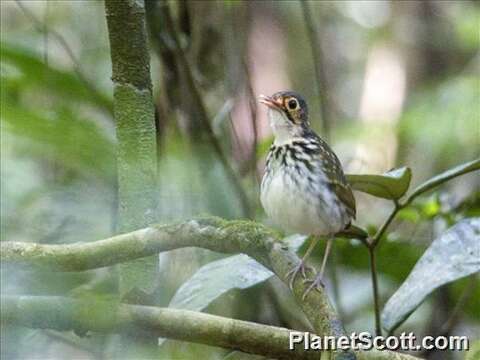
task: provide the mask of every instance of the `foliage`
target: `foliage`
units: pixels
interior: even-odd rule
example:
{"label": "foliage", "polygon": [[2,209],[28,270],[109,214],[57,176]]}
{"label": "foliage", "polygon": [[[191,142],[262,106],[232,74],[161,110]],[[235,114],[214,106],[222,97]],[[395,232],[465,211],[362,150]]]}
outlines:
{"label": "foliage", "polygon": [[[371,330],[376,315],[377,331],[393,331],[397,327],[420,334],[446,330],[449,334],[479,333],[480,327],[478,274],[462,277],[479,270],[463,243],[476,245],[472,226],[480,218],[479,153],[478,21],[480,10],[476,2],[316,2],[248,3],[244,1],[203,2],[191,1],[147,1],[146,6],[155,114],[155,135],[151,126],[147,136],[157,141],[157,180],[149,190],[158,206],[147,218],[164,223],[178,222],[204,212],[228,219],[247,218],[269,225],[257,198],[264,159],[272,141],[263,109],[256,107],[255,96],[290,87],[303,93],[309,101],[312,124],[317,129],[329,128],[329,141],[344,166],[357,201],[356,231],[339,235],[329,269],[327,287],[346,329]],[[115,129],[108,39],[103,2],[26,2],[2,1],[1,71],[1,240],[52,244],[93,241],[117,234],[118,223],[117,134]],[[225,317],[306,330],[309,323],[285,286],[275,286],[271,271],[245,255],[226,256],[196,249],[181,249],[160,254],[160,275],[155,293],[144,301],[170,307],[214,313]],[[2,294],[44,295],[118,301],[117,271],[112,267],[76,273],[29,272],[2,265]],[[118,356],[119,341],[107,334],[79,338],[73,334],[2,326],[2,358],[48,357],[52,352],[94,358]],[[163,345],[157,358],[235,358],[236,354],[211,346],[171,340]],[[305,252],[304,237],[286,235],[292,251]],[[109,309],[102,308],[80,314],[87,321],[100,319]],[[139,133],[125,136],[136,147],[144,144]],[[317,266],[322,252],[320,245],[311,258]],[[127,171],[132,184],[137,182],[139,173]],[[135,222],[132,209],[125,209],[128,221]],[[139,112],[131,112],[126,116],[135,122]],[[457,359],[464,355],[445,353],[446,358]],[[121,99],[123,105],[133,98],[131,93]],[[352,295],[363,291],[363,299],[352,299]]]}

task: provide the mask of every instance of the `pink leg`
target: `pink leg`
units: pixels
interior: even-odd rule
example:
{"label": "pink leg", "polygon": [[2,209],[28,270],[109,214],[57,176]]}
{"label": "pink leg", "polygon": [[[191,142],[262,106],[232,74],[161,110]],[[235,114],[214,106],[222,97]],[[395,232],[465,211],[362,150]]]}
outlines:
{"label": "pink leg", "polygon": [[326,247],[324,255],[322,262],[321,268],[319,273],[313,281],[308,280],[305,282],[311,282],[311,285],[307,288],[302,297],[302,300],[304,300],[309,292],[314,288],[318,289],[320,287],[324,287],[323,281],[322,281],[327,262],[328,258],[332,245],[333,241],[333,237],[330,237],[327,241]]}

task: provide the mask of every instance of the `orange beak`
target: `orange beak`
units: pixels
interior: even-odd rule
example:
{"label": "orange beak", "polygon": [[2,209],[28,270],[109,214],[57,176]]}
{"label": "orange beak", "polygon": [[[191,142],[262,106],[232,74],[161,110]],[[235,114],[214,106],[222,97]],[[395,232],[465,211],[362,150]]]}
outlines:
{"label": "orange beak", "polygon": [[269,96],[261,95],[259,97],[259,102],[266,105],[267,106],[274,109],[281,110],[283,105],[280,99],[276,100]]}

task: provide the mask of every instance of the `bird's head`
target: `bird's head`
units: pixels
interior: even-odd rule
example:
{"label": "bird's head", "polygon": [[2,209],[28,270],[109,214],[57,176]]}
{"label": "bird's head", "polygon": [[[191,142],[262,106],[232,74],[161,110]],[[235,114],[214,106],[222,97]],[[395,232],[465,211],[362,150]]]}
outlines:
{"label": "bird's head", "polygon": [[260,103],[265,104],[268,108],[268,115],[271,126],[275,136],[276,142],[284,142],[289,140],[294,137],[299,136],[309,127],[308,112],[307,103],[301,95],[292,91],[281,91],[270,96],[260,95],[259,99]]}

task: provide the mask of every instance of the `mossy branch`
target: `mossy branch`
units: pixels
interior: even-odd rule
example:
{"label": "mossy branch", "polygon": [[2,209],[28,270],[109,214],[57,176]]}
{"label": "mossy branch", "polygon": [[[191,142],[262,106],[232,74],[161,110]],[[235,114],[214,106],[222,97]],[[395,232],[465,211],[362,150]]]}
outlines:
{"label": "mossy branch", "polygon": [[[287,284],[286,273],[300,260],[275,233],[258,223],[247,221],[228,221],[215,217],[204,217],[176,224],[151,226],[146,228],[99,241],[61,245],[48,245],[19,242],[1,242],[1,262],[13,263],[29,267],[39,267],[53,269],[60,271],[80,271],[112,265],[183,247],[199,247],[225,253],[245,253],[273,271],[281,279]],[[339,336],[344,334],[344,330],[324,291],[311,292],[305,300],[301,299],[306,286],[299,278],[294,284],[294,296],[318,335],[328,335]]]}
{"label": "mossy branch", "polygon": [[[289,329],[227,318],[193,311],[145,306],[131,305],[88,299],[81,300],[54,296],[7,296],[1,298],[1,318],[2,324],[63,331],[73,331],[80,336],[90,331],[101,333],[131,333],[140,334],[147,333],[154,336],[198,343],[238,350],[248,353],[281,359],[319,359],[319,353],[311,351],[304,351],[302,346],[297,345],[294,350],[289,350]],[[411,360],[415,358],[394,353],[374,351],[375,352],[358,352],[358,359],[394,359]]]}

